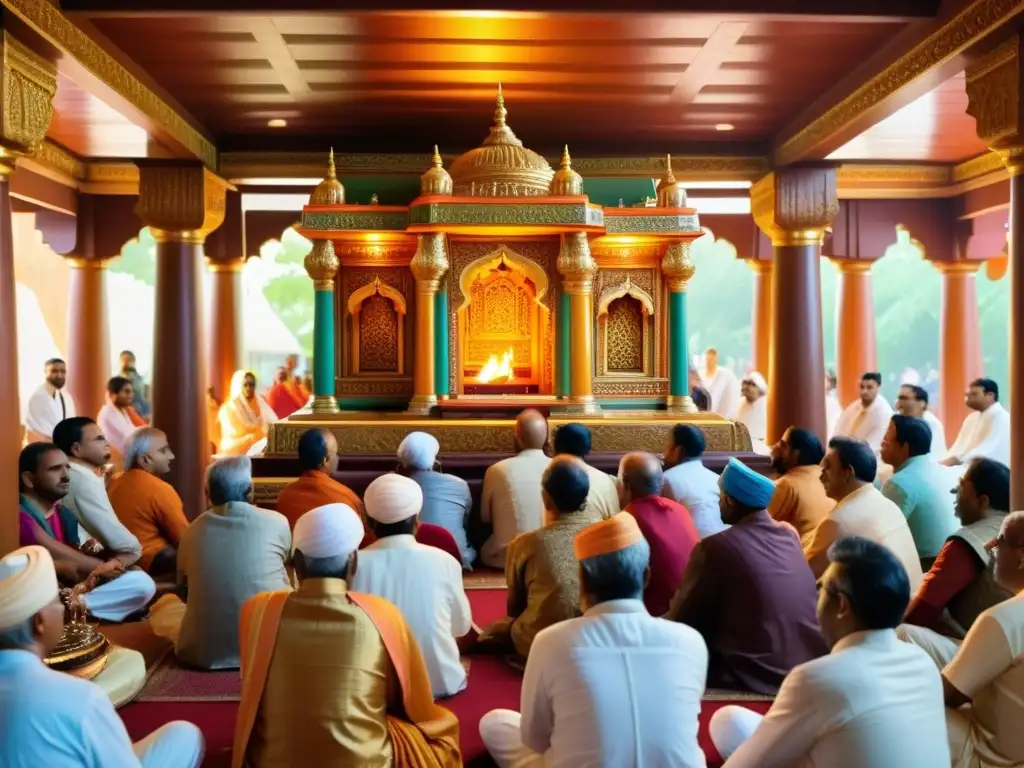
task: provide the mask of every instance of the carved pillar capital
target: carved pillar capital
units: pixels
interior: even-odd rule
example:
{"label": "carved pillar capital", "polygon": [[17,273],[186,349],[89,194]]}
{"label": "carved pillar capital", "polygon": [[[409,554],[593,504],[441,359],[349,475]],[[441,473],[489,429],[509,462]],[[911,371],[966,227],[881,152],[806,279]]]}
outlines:
{"label": "carved pillar capital", "polygon": [[1015,35],[971,62],[966,69],[966,90],[968,97],[967,113],[975,118],[977,134],[991,149],[999,154],[1011,174],[1016,175],[1024,171],[1024,114],[1021,101],[1022,69],[1020,35]]}
{"label": "carved pillar capital", "polygon": [[224,221],[228,183],[197,162],[139,161],[140,175],[139,194],[134,213],[150,228],[156,242],[178,242],[203,243],[209,233],[217,229]]}
{"label": "carved pillar capital", "polygon": [[755,275],[770,275],[772,271],[772,261],[768,259],[747,258],[743,260]]}
{"label": "carved pillar capital", "polygon": [[5,29],[0,37],[0,56],[2,63],[0,90],[2,97],[0,104],[0,176],[8,176],[14,169],[18,158],[35,154],[42,144],[52,116],[57,74],[55,65],[20,43]]}
{"label": "carved pillar capital", "polygon": [[336,254],[333,241],[329,239],[314,240],[312,250],[306,256],[304,260],[304,266],[307,273],[314,282],[315,291],[333,291],[335,278],[340,265],[340,260]]}
{"label": "carved pillar capital", "polygon": [[932,264],[938,271],[944,275],[972,275],[976,273],[984,263],[982,260],[972,260],[970,261],[953,261],[945,262],[933,261]]}
{"label": "carved pillar capital", "polygon": [[875,260],[867,259],[831,258],[829,260],[842,275],[865,274],[869,273]]}
{"label": "carved pillar capital", "polygon": [[692,241],[688,240],[670,243],[662,260],[661,267],[663,273],[667,279],[669,290],[673,292],[685,292],[689,281],[695,273],[696,268],[690,257]]}
{"label": "carved pillar capital", "polygon": [[836,181],[836,169],[832,166],[808,166],[781,169],[765,176],[751,188],[751,211],[757,225],[777,246],[796,245],[821,245],[827,229],[839,211]]}
{"label": "carved pillar capital", "polygon": [[213,258],[208,255],[207,260],[207,265],[210,272],[218,273],[221,272],[241,272],[244,268],[246,261],[245,257],[236,257],[232,258],[222,257]]}
{"label": "carved pillar capital", "polygon": [[416,280],[417,291],[422,294],[436,294],[440,286],[440,280],[449,268],[445,235],[441,233],[430,233],[419,236],[416,251],[410,264],[410,268]]}
{"label": "carved pillar capital", "polygon": [[563,278],[563,287],[568,294],[592,295],[594,278],[597,273],[597,265],[592,256],[588,239],[586,233],[576,232],[563,235],[561,249],[556,262],[556,268]]}

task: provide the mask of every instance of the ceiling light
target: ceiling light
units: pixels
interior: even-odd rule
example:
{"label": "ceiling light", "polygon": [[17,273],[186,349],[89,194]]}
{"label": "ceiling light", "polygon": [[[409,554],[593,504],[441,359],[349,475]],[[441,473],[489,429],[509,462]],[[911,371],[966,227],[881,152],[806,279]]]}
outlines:
{"label": "ceiling light", "polygon": [[721,123],[714,126],[716,131],[725,132],[734,130],[734,125],[726,123]]}
{"label": "ceiling light", "polygon": [[280,118],[269,119],[267,123],[268,127],[273,128],[283,128],[287,126],[287,120]]}

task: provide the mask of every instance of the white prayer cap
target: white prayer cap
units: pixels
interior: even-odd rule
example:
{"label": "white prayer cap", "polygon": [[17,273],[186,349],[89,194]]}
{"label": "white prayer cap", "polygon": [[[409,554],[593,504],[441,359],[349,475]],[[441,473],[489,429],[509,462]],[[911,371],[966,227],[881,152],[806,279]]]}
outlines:
{"label": "white prayer cap", "polygon": [[423,493],[419,485],[413,479],[400,475],[392,473],[380,476],[371,483],[364,494],[364,502],[368,516],[382,524],[393,524],[406,520],[420,512],[423,504]]}
{"label": "white prayer cap", "polygon": [[314,509],[302,515],[296,523],[293,534],[293,551],[300,550],[306,557],[317,559],[350,555],[357,550],[364,536],[364,528],[359,515],[350,506],[340,503],[332,503]]}
{"label": "white prayer cap", "polygon": [[758,371],[752,371],[744,380],[744,382],[750,382],[764,395],[767,391],[767,384],[763,376]]}
{"label": "white prayer cap", "polygon": [[428,470],[432,468],[439,450],[439,443],[435,437],[425,432],[416,431],[409,434],[402,440],[397,451],[397,456],[402,465],[410,469],[423,470]]}
{"label": "white prayer cap", "polygon": [[29,546],[14,551],[0,559],[0,632],[20,625],[57,599],[59,590],[56,573],[51,555],[42,546]]}

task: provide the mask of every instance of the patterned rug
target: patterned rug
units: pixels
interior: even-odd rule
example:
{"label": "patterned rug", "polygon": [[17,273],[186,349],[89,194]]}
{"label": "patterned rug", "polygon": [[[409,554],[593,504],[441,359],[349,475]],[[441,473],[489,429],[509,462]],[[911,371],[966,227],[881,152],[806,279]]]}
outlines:
{"label": "patterned rug", "polygon": [[464,589],[468,591],[472,590],[493,589],[506,589],[506,584],[505,575],[501,571],[484,568],[479,568],[471,572],[464,572],[463,577]]}
{"label": "patterned rug", "polygon": [[189,702],[212,701],[236,701],[240,700],[241,680],[239,670],[209,671],[201,671],[189,669],[179,666],[173,654],[168,654],[151,675],[144,689],[136,700],[140,702]]}

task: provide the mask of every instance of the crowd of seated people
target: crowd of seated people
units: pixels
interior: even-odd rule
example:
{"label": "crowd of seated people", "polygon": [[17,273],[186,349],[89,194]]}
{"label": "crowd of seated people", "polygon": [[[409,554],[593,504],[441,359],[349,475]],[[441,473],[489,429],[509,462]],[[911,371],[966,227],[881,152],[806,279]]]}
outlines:
{"label": "crowd of seated people", "polygon": [[[414,432],[399,447],[399,470],[376,478],[361,498],[337,480],[338,444],[331,432],[312,428],[298,441],[302,475],[282,491],[277,512],[254,506],[251,460],[245,456],[221,457],[207,471],[208,508],[189,522],[180,500],[163,480],[174,454],[162,431],[144,427],[125,441],[125,472],[108,476],[109,450],[102,428],[89,418],[66,418],[53,428],[53,443],[32,443],[20,455],[20,549],[0,564],[0,765],[121,765],[198,766],[203,742],[194,726],[175,722],[133,746],[109,702],[88,682],[67,680],[41,663],[59,639],[64,606],[80,604],[93,618],[121,622],[148,613],[153,629],[171,640],[180,665],[202,670],[242,668],[242,693],[235,733],[233,764],[460,765],[459,728],[475,728],[499,766],[652,765],[703,766],[696,728],[706,687],[776,696],[766,715],[726,706],[711,721],[711,737],[728,766],[822,765],[848,767],[1013,765],[1024,761],[1024,741],[1015,725],[1024,710],[1024,513],[1009,513],[1009,470],[989,458],[970,461],[954,490],[918,460],[932,439],[924,419],[893,415],[880,450],[894,474],[878,489],[876,451],[865,441],[839,435],[824,445],[809,431],[793,426],[772,449],[775,482],[733,458],[719,476],[702,465],[703,435],[691,424],[668,429],[664,461],[646,452],[625,455],[615,478],[586,463],[591,435],[581,423],[556,429],[548,456],[548,423],[537,411],[523,411],[514,427],[517,455],[491,466],[484,479],[480,513],[493,528],[477,559],[467,526],[468,486],[437,467],[437,440]],[[520,712],[496,709],[477,723],[460,723],[439,701],[471,686],[459,655],[467,648],[500,656],[524,674]],[[462,579],[464,568],[501,567],[507,587],[507,616],[476,633]],[[67,695],[94,704],[85,720],[51,697]],[[156,579],[170,585],[155,603]]]}

